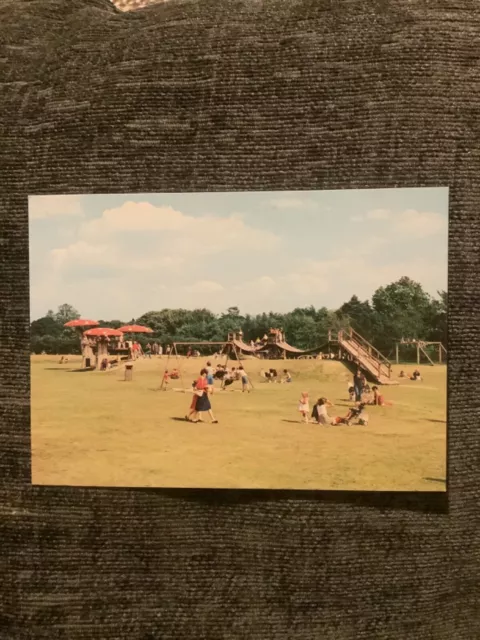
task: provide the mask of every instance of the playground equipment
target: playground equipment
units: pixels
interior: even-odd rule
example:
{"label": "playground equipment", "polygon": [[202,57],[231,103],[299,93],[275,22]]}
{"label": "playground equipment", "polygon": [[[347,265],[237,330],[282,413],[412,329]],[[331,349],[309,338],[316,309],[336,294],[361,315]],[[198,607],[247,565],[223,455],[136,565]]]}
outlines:
{"label": "playground equipment", "polygon": [[[240,361],[242,351],[252,354],[256,350],[242,341],[243,335],[240,331],[229,333],[226,341],[200,341],[178,342],[172,343],[170,353],[169,351],[165,368],[168,371],[170,359],[175,357],[180,380],[182,385],[182,390],[185,394],[186,390],[184,383],[181,362],[181,357],[178,351],[177,347],[181,346],[191,348],[201,346],[222,346],[220,352],[226,357],[224,366],[227,366],[229,359],[232,359],[232,353],[235,357],[235,360]],[[165,387],[165,377],[162,377],[162,381],[160,387],[160,391]],[[250,381],[250,385],[253,387]]]}
{"label": "playground equipment", "polygon": [[378,384],[385,385],[399,384],[391,379],[391,365],[390,361],[357,332],[352,329],[342,329],[335,335],[329,330],[329,343],[338,345],[339,355],[341,359],[345,356],[353,361],[358,363]]}
{"label": "playground equipment", "polygon": [[[400,348],[403,346],[412,346],[416,347],[416,360],[417,364],[421,364],[421,357],[423,356],[431,366],[438,364],[442,364],[446,362],[447,355],[447,351],[442,342],[425,341],[413,339],[402,339],[395,344],[396,365],[400,363]],[[427,347],[434,347],[439,362],[434,362],[434,361],[427,351]]]}
{"label": "playground equipment", "polygon": [[82,368],[89,368],[93,366],[94,358],[93,348],[94,342],[84,337],[84,332],[88,329],[99,325],[99,321],[88,319],[83,319],[79,318],[68,322],[63,325],[66,327],[74,328],[79,335],[82,355]]}
{"label": "playground equipment", "polygon": [[266,340],[262,341],[261,346],[257,348],[257,353],[262,354],[271,359],[281,358],[286,359],[288,353],[295,357],[306,353],[305,351],[292,346],[287,343],[285,339],[285,335],[282,329],[271,328]]}
{"label": "playground equipment", "polygon": [[[91,367],[99,369],[101,364],[102,360],[109,357],[108,348],[110,344],[118,346],[118,342],[123,338],[123,333],[117,329],[95,327],[84,332],[82,340],[82,353],[84,348],[87,354],[87,349],[91,349],[92,359],[88,364],[85,364],[85,368]],[[95,363],[93,360],[95,357]]]}
{"label": "playground equipment", "polygon": [[258,353],[259,349],[258,346],[253,346],[248,344],[243,341],[243,332],[240,330],[236,331],[232,331],[228,333],[227,341],[226,345],[231,345],[232,347],[236,347],[238,351],[244,352],[258,357]]}

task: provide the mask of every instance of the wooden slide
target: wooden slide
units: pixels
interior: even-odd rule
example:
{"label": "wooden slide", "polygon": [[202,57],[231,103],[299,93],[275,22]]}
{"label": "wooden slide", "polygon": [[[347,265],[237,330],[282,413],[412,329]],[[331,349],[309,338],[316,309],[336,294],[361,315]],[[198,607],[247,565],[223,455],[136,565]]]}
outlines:
{"label": "wooden slide", "polygon": [[378,384],[385,385],[399,384],[391,379],[391,365],[388,359],[386,358],[374,347],[359,334],[352,330],[343,330],[338,332],[337,342],[342,350],[359,362],[362,368],[371,375]]}

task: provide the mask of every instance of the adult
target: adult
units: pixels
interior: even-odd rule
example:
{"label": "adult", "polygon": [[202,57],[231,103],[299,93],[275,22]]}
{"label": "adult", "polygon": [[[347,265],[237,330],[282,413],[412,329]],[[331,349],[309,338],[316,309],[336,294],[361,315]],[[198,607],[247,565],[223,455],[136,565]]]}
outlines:
{"label": "adult", "polygon": [[194,401],[193,399],[189,419],[192,414],[194,423],[203,422],[199,417],[200,413],[208,412],[211,419],[212,424],[218,423],[213,413],[209,397],[209,387],[207,379],[208,374],[205,368],[201,370],[199,379],[195,383]]}
{"label": "adult", "polygon": [[361,402],[362,396],[363,386],[363,382],[361,370],[357,369],[354,375],[353,379],[353,383],[355,398],[355,402]]}
{"label": "adult", "polygon": [[329,416],[327,409],[327,407],[333,405],[325,398],[320,398],[317,402],[313,408],[312,414],[312,418],[317,421],[318,424],[329,425],[334,424],[335,419]]}

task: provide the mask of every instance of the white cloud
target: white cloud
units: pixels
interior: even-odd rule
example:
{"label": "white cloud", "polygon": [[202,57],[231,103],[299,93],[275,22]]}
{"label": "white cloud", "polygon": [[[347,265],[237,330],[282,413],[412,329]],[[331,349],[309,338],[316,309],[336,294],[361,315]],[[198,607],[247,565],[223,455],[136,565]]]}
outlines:
{"label": "white cloud", "polygon": [[307,198],[297,197],[299,196],[291,196],[285,195],[272,199],[269,203],[273,208],[283,210],[293,209],[296,210],[303,210],[310,209],[315,203]]}
{"label": "white cloud", "polygon": [[245,250],[269,251],[278,248],[281,239],[272,232],[248,226],[240,216],[232,216],[222,218],[211,215],[196,217],[185,214],[168,206],[155,206],[146,202],[126,202],[120,208],[105,210],[101,218],[85,223],[80,232],[82,237],[91,241],[97,238],[116,237],[122,236],[127,239],[137,233],[148,234],[150,238],[157,238],[162,243],[169,242],[173,253],[187,255],[208,255],[236,250],[241,247]]}
{"label": "white cloud", "polygon": [[64,269],[92,267],[110,267],[122,272],[137,271],[150,271],[164,268],[170,270],[174,269],[183,264],[183,258],[179,256],[161,255],[145,255],[141,249],[137,252],[125,252],[119,247],[114,244],[92,244],[82,240],[60,248],[50,250],[50,263],[53,268],[59,271]]}
{"label": "white cloud", "polygon": [[412,236],[418,238],[422,238],[443,233],[446,231],[448,225],[447,218],[435,212],[421,212],[414,210],[405,210],[394,219],[394,230],[399,233]]}
{"label": "white cloud", "polygon": [[436,212],[423,212],[411,209],[395,214],[386,209],[376,209],[369,211],[364,215],[356,214],[349,217],[352,222],[376,221],[389,221],[392,226],[394,233],[419,238],[427,237],[445,232],[448,224],[446,217]]}
{"label": "white cloud", "polygon": [[83,214],[79,196],[57,195],[59,196],[29,196],[29,215],[30,219],[35,220],[63,216],[82,216]]}
{"label": "white cloud", "polygon": [[369,220],[386,220],[392,217],[392,212],[388,210],[384,209],[376,209],[367,212],[365,217]]}
{"label": "white cloud", "polygon": [[270,291],[278,286],[276,281],[270,276],[265,275],[258,278],[237,284],[234,288],[237,291],[249,291],[253,292],[264,291]]}
{"label": "white cloud", "polygon": [[224,287],[219,283],[214,281],[204,280],[196,282],[192,285],[185,287],[188,291],[196,293],[215,293],[224,290]]}

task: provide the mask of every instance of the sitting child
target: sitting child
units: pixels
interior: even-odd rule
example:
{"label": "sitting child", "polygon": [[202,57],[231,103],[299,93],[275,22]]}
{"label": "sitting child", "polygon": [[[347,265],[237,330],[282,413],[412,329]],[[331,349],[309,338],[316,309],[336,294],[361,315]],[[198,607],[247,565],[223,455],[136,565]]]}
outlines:
{"label": "sitting child", "polygon": [[365,411],[365,403],[359,403],[358,407],[354,407],[350,409],[347,415],[344,420],[346,425],[349,426],[354,419],[358,425],[367,426],[369,420],[368,415]]}
{"label": "sitting child", "polygon": [[373,398],[367,403],[369,404],[379,406],[392,406],[393,403],[391,402],[386,401],[383,395],[378,392],[378,387],[373,385],[372,390],[373,394]]}
{"label": "sitting child", "polygon": [[415,381],[421,381],[421,375],[417,368],[410,378],[410,380]]}
{"label": "sitting child", "polygon": [[170,376],[171,379],[179,379],[180,376],[179,373],[178,369],[174,368],[171,373]]}
{"label": "sitting child", "polygon": [[292,378],[290,373],[289,371],[285,369],[283,372],[284,375],[283,376],[281,380],[282,383],[290,383],[292,382]]}
{"label": "sitting child", "polygon": [[353,402],[355,399],[355,389],[353,385],[352,386],[349,382],[347,386],[349,395],[349,400]]}

